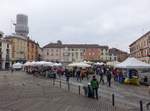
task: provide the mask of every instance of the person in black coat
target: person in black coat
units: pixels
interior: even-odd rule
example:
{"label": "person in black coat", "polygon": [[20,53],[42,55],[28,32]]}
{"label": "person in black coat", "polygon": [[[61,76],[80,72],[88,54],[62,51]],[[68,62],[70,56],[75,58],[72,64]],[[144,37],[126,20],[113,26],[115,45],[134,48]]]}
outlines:
{"label": "person in black coat", "polygon": [[110,88],[111,86],[111,79],[112,77],[110,69],[107,69],[106,73],[107,81],[108,84]]}
{"label": "person in black coat", "polygon": [[69,82],[70,74],[69,70],[66,68],[65,70],[66,82]]}

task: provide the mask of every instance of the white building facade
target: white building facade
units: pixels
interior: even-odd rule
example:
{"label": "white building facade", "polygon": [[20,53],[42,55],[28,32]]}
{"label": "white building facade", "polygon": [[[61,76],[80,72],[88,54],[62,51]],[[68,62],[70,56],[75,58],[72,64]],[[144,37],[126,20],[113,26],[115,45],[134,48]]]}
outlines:
{"label": "white building facade", "polygon": [[83,61],[83,50],[85,49],[81,48],[78,48],[75,46],[67,44],[60,45],[52,43],[50,44],[49,44],[43,47],[42,52],[43,52],[42,55],[43,60],[47,61],[62,62],[66,63],[73,62],[78,62]]}

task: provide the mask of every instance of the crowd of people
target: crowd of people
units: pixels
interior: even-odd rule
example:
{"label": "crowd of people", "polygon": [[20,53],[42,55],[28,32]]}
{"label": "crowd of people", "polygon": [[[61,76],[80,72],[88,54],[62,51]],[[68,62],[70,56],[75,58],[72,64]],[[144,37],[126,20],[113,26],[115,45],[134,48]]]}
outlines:
{"label": "crowd of people", "polygon": [[[88,92],[87,96],[90,97],[98,99],[98,91],[99,87],[101,84],[104,85],[106,84],[109,87],[111,87],[112,79],[112,77],[114,81],[119,81],[117,82],[123,83],[123,82],[128,75],[128,78],[132,78],[132,76],[138,76],[138,72],[135,70],[131,70],[127,72],[126,73],[124,69],[124,71],[120,69],[115,68],[105,65],[93,65],[90,67],[74,67],[56,66],[42,66],[44,65],[36,66],[32,66],[28,65],[30,66],[25,66],[24,65],[23,70],[29,74],[31,74],[35,76],[42,76],[48,78],[52,78],[56,79],[57,78],[61,79],[62,78],[66,78],[66,80],[69,84],[70,78],[71,78],[77,81],[78,82],[82,82],[83,80],[89,82],[87,86],[88,90]],[[147,108],[150,104],[149,102],[147,105]],[[15,70],[11,69],[12,72]],[[51,76],[52,75],[54,76]]]}
{"label": "crowd of people", "polygon": [[[112,76],[116,82],[117,81],[120,80],[121,82],[121,77],[123,80],[123,72],[119,70],[109,67],[105,65],[100,65],[102,66],[94,66],[86,68],[76,67],[72,67],[74,68],[60,66],[56,67],[55,65],[55,67],[49,66],[26,66],[22,69],[26,72],[30,74],[32,74],[36,76],[43,76],[48,78],[50,74],[56,74],[56,76],[60,78],[60,77],[65,76],[68,81],[70,77],[75,78],[78,82],[82,82],[80,81],[87,79],[85,80],[89,80],[91,76],[95,74],[97,78],[98,76],[99,78],[99,84],[103,83],[101,84],[105,85],[103,84],[107,83],[110,88],[111,86],[111,82]],[[105,78],[106,78],[107,81],[105,81],[104,77]]]}

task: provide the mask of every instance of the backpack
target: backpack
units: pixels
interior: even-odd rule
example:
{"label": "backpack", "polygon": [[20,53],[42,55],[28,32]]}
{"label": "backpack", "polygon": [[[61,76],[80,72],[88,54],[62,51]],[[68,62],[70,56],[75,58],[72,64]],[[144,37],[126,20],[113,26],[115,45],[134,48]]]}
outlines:
{"label": "backpack", "polygon": [[92,80],[91,83],[92,88],[98,88],[99,84],[98,86],[98,81],[96,80]]}

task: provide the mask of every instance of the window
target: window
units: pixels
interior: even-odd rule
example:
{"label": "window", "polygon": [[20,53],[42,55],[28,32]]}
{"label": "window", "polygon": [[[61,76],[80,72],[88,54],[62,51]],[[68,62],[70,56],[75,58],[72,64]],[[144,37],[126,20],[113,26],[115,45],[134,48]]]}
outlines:
{"label": "window", "polygon": [[6,49],[6,53],[9,54],[9,49]]}
{"label": "window", "polygon": [[7,48],[9,48],[9,44],[7,44]]}
{"label": "window", "polygon": [[34,45],[32,43],[32,48],[34,48]]}
{"label": "window", "polygon": [[48,51],[47,54],[48,55],[49,55]]}

